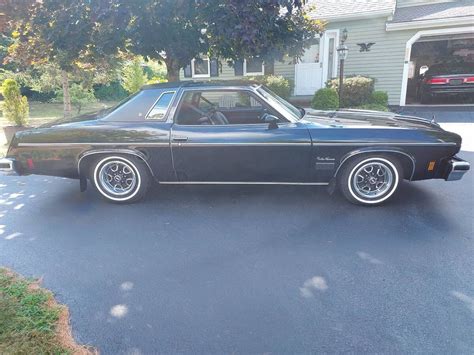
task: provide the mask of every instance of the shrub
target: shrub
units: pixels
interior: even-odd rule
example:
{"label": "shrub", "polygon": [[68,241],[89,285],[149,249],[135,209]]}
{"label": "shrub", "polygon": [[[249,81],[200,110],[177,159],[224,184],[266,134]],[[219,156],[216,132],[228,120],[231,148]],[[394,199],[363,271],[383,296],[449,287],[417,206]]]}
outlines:
{"label": "shrub", "polygon": [[[77,110],[77,114],[80,114],[82,108],[85,104],[95,102],[97,101],[92,90],[93,89],[86,89],[81,84],[73,83],[69,89],[69,93],[71,98],[71,103]],[[62,90],[58,92],[55,101],[59,102],[63,102],[63,92]]]}
{"label": "shrub", "polygon": [[388,106],[388,95],[386,92],[380,91],[374,91],[372,94],[371,100],[371,104],[374,104],[384,106]]}
{"label": "shrub", "polygon": [[107,84],[99,84],[94,86],[94,95],[98,100],[107,101],[119,101],[123,99],[128,96],[128,92],[121,86],[120,82],[116,81],[113,81]]}
{"label": "shrub", "polygon": [[146,83],[148,79],[146,74],[145,74],[139,58],[137,58],[125,65],[122,70],[122,74],[121,85],[128,93],[132,94],[140,90],[141,87]]}
{"label": "shrub", "polygon": [[29,113],[29,109],[28,102],[26,97],[21,95],[20,88],[18,84],[15,80],[11,79],[6,79],[3,83],[1,87],[1,92],[4,98],[3,106],[2,107],[3,115],[9,122],[13,123],[17,126],[22,126],[26,125],[28,118]]}
{"label": "shrub", "polygon": [[287,100],[291,95],[293,88],[293,82],[285,77],[278,75],[264,75],[262,76],[251,77],[246,80],[256,82],[266,86],[272,91],[279,96]]}
{"label": "shrub", "polygon": [[264,84],[272,91],[281,97],[287,99],[291,96],[292,90],[292,83],[287,79],[282,76],[268,75],[270,76],[265,76],[265,80]]}
{"label": "shrub", "polygon": [[386,105],[383,105],[375,103],[373,103],[369,104],[361,105],[354,108],[364,110],[381,111],[389,111],[389,110]]}
{"label": "shrub", "polygon": [[322,110],[337,110],[339,107],[339,100],[338,93],[334,89],[328,88],[324,88],[317,91],[314,95],[312,101],[312,108]]}
{"label": "shrub", "polygon": [[[348,77],[344,79],[344,83],[342,99],[340,103],[340,107],[353,107],[362,105],[367,104],[371,102],[372,94],[374,90],[374,80],[371,78],[360,76],[356,76],[352,77]],[[333,89],[337,91],[339,90],[339,82],[337,78],[328,82],[328,87]]]}

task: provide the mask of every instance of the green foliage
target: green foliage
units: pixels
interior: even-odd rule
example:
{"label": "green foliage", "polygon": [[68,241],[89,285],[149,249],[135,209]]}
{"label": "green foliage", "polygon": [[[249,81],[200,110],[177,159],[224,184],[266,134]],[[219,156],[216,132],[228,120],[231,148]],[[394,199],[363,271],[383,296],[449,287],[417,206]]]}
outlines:
{"label": "green foliage", "polygon": [[339,100],[338,93],[334,89],[328,88],[323,88],[318,90],[313,97],[311,105],[313,109],[326,110],[337,110],[339,107]]}
{"label": "green foliage", "polygon": [[128,93],[132,94],[140,90],[141,87],[146,84],[147,80],[148,80],[146,75],[141,64],[141,60],[139,58],[135,58],[135,59],[128,63],[123,67],[122,72],[121,85]]}
{"label": "green foliage", "polygon": [[[93,89],[84,88],[81,84],[74,83],[69,87],[69,92],[71,99],[71,105],[77,109],[77,114],[80,114],[81,110],[85,104],[96,102],[97,100],[94,95]],[[58,91],[55,101],[59,102],[63,102],[63,91]]]}
{"label": "green foliage", "polygon": [[292,81],[288,80],[282,76],[270,75],[269,76],[265,76],[265,82],[264,84],[272,91],[281,97],[287,99],[291,96],[293,85]]}
{"label": "green foliage", "polygon": [[247,77],[242,80],[245,81],[255,82],[264,85],[272,91],[281,97],[287,99],[290,97],[293,89],[293,81],[289,80],[282,76],[272,75],[260,75],[262,76],[251,77]]}
{"label": "green foliage", "polygon": [[[360,76],[355,76],[351,77],[344,78],[343,87],[342,102],[340,102],[340,107],[352,107],[367,104],[371,102],[372,94],[374,90],[374,80],[371,78]],[[328,82],[328,87],[338,91],[339,89],[339,79],[335,79]]]}
{"label": "green foliage", "polygon": [[375,91],[372,93],[371,102],[373,104],[374,104],[386,107],[388,106],[388,96],[387,92],[381,91]]}
{"label": "green foliage", "polygon": [[17,126],[22,126],[26,125],[28,118],[29,113],[29,109],[28,102],[26,97],[21,95],[20,88],[18,84],[15,80],[11,79],[6,79],[3,83],[0,89],[1,93],[4,97],[4,101],[2,107],[3,115],[9,122],[13,123]]}
{"label": "green foliage", "polygon": [[386,105],[383,105],[375,103],[369,103],[371,104],[366,104],[355,107],[357,109],[365,110],[378,111],[385,111],[385,112],[389,111],[389,110]]}
{"label": "green foliage", "polygon": [[304,48],[309,46],[318,33],[322,31],[322,23],[311,19],[305,12],[306,8],[301,0],[255,0],[242,2],[242,0],[197,0],[196,4],[202,19],[199,23],[204,24],[206,31],[204,39],[209,46],[209,51],[213,56],[236,60],[247,58],[260,57],[264,59],[272,58],[280,60],[286,55],[293,57],[302,56]]}
{"label": "green foliage", "polygon": [[98,100],[105,101],[119,101],[123,99],[128,96],[128,92],[124,89],[119,81],[113,81],[107,84],[100,84],[94,85],[94,95]]}
{"label": "green foliage", "polygon": [[56,336],[56,325],[59,315],[59,307],[47,305],[52,296],[46,291],[31,286],[32,283],[26,280],[15,277],[3,269],[0,269],[0,354],[58,354],[69,353],[66,349],[62,347]]}

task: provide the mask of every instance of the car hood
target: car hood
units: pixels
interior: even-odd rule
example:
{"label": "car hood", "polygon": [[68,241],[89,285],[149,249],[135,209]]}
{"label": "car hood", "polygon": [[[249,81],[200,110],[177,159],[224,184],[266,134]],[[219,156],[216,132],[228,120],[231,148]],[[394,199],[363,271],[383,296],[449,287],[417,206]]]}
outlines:
{"label": "car hood", "polygon": [[329,111],[307,110],[305,116],[302,118],[302,122],[313,123],[325,126],[335,127],[358,128],[403,128],[420,129],[441,130],[440,126],[436,123],[427,119],[416,117],[400,115],[390,112],[386,112],[362,110],[347,110]]}

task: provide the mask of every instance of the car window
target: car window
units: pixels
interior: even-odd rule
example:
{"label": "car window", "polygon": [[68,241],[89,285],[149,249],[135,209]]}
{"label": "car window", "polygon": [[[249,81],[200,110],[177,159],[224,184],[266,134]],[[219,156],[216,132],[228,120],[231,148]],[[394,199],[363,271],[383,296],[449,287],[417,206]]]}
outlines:
{"label": "car window", "polygon": [[262,118],[265,113],[270,113],[275,114],[271,108],[267,106],[257,97],[249,91],[241,90],[212,90],[200,91],[192,90],[184,93],[175,119],[178,124],[187,125],[246,124],[259,124],[263,123]]}
{"label": "car window", "polygon": [[147,90],[143,90],[125,100],[115,107],[107,111],[105,116],[104,116],[106,120],[115,121],[135,121],[144,119],[149,109],[153,104],[159,96],[160,90],[148,89]]}
{"label": "car window", "polygon": [[148,119],[163,119],[171,103],[172,98],[174,97],[175,92],[164,92],[159,98],[154,106],[150,111],[147,116]]}
{"label": "car window", "polygon": [[203,109],[216,108],[220,109],[245,108],[261,108],[262,106],[260,102],[259,102],[247,92],[241,91],[230,91],[224,92],[211,91],[207,92],[202,92],[200,96],[199,106]]}

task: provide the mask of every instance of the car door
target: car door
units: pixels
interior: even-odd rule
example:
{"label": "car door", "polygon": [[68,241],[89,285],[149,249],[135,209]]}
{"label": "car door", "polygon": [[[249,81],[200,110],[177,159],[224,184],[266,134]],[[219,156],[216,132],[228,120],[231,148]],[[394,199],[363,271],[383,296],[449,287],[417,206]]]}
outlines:
{"label": "car door", "polygon": [[[280,117],[280,122],[276,125],[270,125],[261,120],[263,114],[276,113],[253,93],[247,90],[201,90],[189,89],[183,93],[171,131],[171,142],[173,161],[178,180],[184,182],[246,182],[283,183],[308,181],[311,156],[311,140],[307,128],[298,123],[289,122]],[[221,113],[227,118],[228,124],[213,124],[205,121],[210,108]]]}

